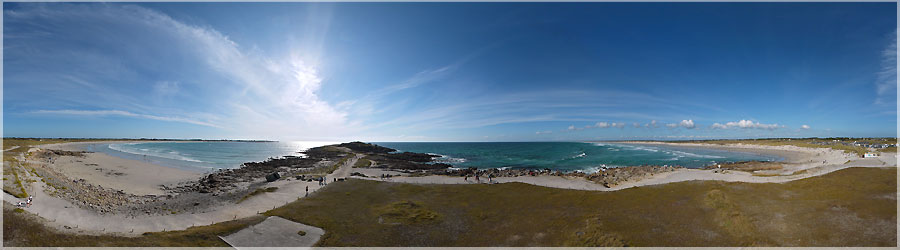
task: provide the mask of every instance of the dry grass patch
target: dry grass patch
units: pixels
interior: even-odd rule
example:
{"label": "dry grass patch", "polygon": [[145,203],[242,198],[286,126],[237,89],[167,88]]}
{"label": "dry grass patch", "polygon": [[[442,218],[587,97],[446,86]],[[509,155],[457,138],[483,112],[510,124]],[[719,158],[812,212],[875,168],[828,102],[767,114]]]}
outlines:
{"label": "dry grass patch", "polygon": [[363,168],[370,167],[372,163],[372,161],[368,159],[362,158],[363,159],[359,159],[354,165],[353,168]]}
{"label": "dry grass patch", "polygon": [[[370,181],[354,179],[333,184],[308,197],[265,213],[325,229],[326,235],[319,241],[318,246],[434,246],[455,247],[478,246],[715,246],[896,246],[896,200],[879,198],[896,194],[896,168],[849,168],[824,175],[782,184],[772,183],[757,184],[714,181],[694,181],[633,188],[612,192],[603,192],[557,189],[518,183],[483,185],[421,185]],[[395,212],[399,218],[417,218],[417,207],[439,214],[439,219],[425,223],[404,219],[392,224],[378,222],[383,211],[394,209],[407,212]]]}
{"label": "dry grass patch", "polygon": [[417,202],[409,201],[400,201],[388,205],[374,208],[374,213],[378,216],[380,222],[391,224],[413,224],[434,222],[440,219],[440,215],[437,213],[424,207]]}
{"label": "dry grass patch", "polygon": [[279,187],[269,187],[265,188],[259,188],[251,192],[244,196],[235,203],[240,203],[252,197],[263,193],[272,192],[276,191]]}

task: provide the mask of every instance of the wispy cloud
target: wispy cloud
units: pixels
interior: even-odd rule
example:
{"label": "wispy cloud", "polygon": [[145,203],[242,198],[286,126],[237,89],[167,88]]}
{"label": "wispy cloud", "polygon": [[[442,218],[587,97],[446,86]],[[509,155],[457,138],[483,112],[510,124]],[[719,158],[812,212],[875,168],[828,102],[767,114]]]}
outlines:
{"label": "wispy cloud", "polygon": [[810,129],[810,126],[805,124],[803,125],[801,125],[801,129],[807,130]]}
{"label": "wispy cloud", "polygon": [[[83,94],[60,94],[63,98],[53,99],[57,103],[45,103],[37,113],[47,115],[109,115],[178,122],[221,128],[233,137],[275,139],[316,139],[323,135],[336,136],[354,132],[346,113],[321,98],[319,93],[324,83],[317,67],[322,55],[322,43],[330,23],[330,5],[317,5],[300,31],[305,32],[289,52],[270,56],[250,45],[241,45],[211,27],[191,25],[154,10],[126,4],[83,5],[54,4],[50,5],[28,5],[14,11],[6,10],[7,22],[30,23],[46,23],[41,31],[50,34],[65,34],[61,39],[92,39],[116,33],[117,41],[100,44],[110,48],[103,50],[79,47],[82,42],[59,41],[53,48],[62,48],[63,55],[39,54],[42,59],[34,59],[34,66],[65,59],[73,62],[50,69],[35,68],[30,71],[15,72],[19,78],[44,79],[63,76],[67,72],[76,72],[81,75],[70,74],[65,78],[93,92],[48,81],[46,88],[55,91],[87,92]],[[189,114],[201,114],[205,116],[222,118],[215,123],[185,118]],[[153,72],[169,79],[156,79],[135,72]],[[177,54],[180,60],[168,61],[166,54]],[[27,37],[19,37],[16,43],[29,44]],[[58,103],[65,98],[77,98],[68,103]],[[41,47],[28,50],[41,53]],[[192,98],[170,98],[182,95]],[[17,58],[29,58],[17,53]]]}
{"label": "wispy cloud", "polygon": [[37,114],[58,115],[90,116],[117,116],[138,118],[162,121],[174,122],[178,122],[198,125],[219,128],[221,128],[221,126],[208,122],[180,117],[169,117],[152,115],[142,114],[137,114],[130,112],[118,110],[38,110],[31,113]]}
{"label": "wispy cloud", "polygon": [[875,81],[877,97],[875,103],[884,105],[895,106],[897,85],[897,31],[896,31],[889,35],[892,37],[889,44],[881,53],[881,69],[877,72],[876,83]]}
{"label": "wispy cloud", "polygon": [[742,120],[735,122],[728,122],[724,124],[714,123],[710,128],[717,129],[742,128],[743,129],[763,129],[772,130],[785,127],[784,125],[774,124],[764,124],[757,122],[749,120]]}

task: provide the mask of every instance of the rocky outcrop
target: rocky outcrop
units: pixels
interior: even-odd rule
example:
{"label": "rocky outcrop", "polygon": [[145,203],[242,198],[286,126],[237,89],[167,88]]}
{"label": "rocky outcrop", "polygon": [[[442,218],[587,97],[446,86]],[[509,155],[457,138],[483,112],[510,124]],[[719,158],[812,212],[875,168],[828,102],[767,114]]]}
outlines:
{"label": "rocky outcrop", "polygon": [[676,166],[633,166],[629,167],[608,168],[598,172],[584,175],[586,179],[602,185],[606,187],[613,187],[629,181],[637,181],[656,174],[674,171],[684,167]]}
{"label": "rocky outcrop", "polygon": [[339,147],[347,148],[355,152],[362,153],[380,154],[384,154],[397,151],[394,149],[372,144],[355,141],[353,142],[335,145]]}

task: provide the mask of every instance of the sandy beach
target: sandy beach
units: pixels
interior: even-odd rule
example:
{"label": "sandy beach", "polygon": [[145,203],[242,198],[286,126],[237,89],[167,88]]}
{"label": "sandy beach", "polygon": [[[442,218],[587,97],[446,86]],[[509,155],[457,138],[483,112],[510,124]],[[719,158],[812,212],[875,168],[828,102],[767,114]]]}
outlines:
{"label": "sandy beach", "polygon": [[[165,185],[174,185],[187,181],[195,180],[204,174],[203,173],[187,171],[170,167],[161,166],[143,161],[120,158],[101,153],[86,153],[84,157],[68,156],[60,156],[50,164],[44,159],[31,163],[48,166],[72,179],[83,179],[90,183],[137,195],[164,195],[165,191],[160,186]],[[88,144],[111,143],[113,142],[78,142],[74,143],[68,143],[44,145],[39,148],[71,151],[82,151],[81,146]],[[33,148],[29,151],[35,152],[38,148]]]}

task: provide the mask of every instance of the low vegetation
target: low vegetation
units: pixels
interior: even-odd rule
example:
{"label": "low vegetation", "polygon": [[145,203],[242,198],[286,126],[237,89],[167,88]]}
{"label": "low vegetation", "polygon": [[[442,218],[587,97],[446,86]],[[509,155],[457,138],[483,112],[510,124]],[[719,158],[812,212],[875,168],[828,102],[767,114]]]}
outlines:
{"label": "low vegetation", "polygon": [[295,174],[310,175],[323,175],[331,174],[343,165],[354,157],[353,154],[348,154],[339,160],[333,164],[327,166],[314,168],[307,170],[299,171]]}
{"label": "low vegetation", "polygon": [[372,162],[371,160],[363,158],[364,159],[360,159],[354,164],[353,168],[363,168],[371,166]]}
{"label": "low vegetation", "polygon": [[250,225],[254,225],[264,220],[265,216],[256,216],[204,226],[191,227],[185,230],[147,233],[136,237],[129,237],[110,235],[77,235],[56,230],[43,225],[38,221],[42,219],[25,211],[19,212],[8,205],[4,205],[3,212],[3,246],[22,247],[153,247],[230,247],[217,236],[231,234]]}
{"label": "low vegetation", "polygon": [[515,183],[484,185],[422,185],[369,181],[354,179],[334,184],[310,196],[266,213],[322,228],[326,231],[318,246],[439,246],[454,247],[477,246],[821,246],[895,246],[897,241],[896,198],[897,183],[896,168],[849,168],[821,176],[784,183],[736,183],[717,181],[694,181],[633,188],[612,192],[602,192],[558,189]]}
{"label": "low vegetation", "polygon": [[276,191],[279,187],[269,187],[265,188],[259,188],[251,192],[244,196],[235,203],[240,203],[252,197],[263,193],[272,192]]}
{"label": "low vegetation", "polygon": [[711,165],[704,167],[704,169],[717,169],[733,170],[749,172],[760,171],[774,170],[778,170],[783,169],[783,164],[779,162],[753,161],[744,161],[742,162],[726,163]]}
{"label": "low vegetation", "polygon": [[897,147],[887,147],[889,148],[884,148],[877,150],[880,152],[884,152],[897,153]]}
{"label": "low vegetation", "polygon": [[13,158],[10,161],[4,162],[4,175],[11,174],[12,180],[5,179],[3,185],[3,191],[8,193],[18,198],[25,198],[29,196],[22,182],[24,176],[20,176],[18,170],[21,166],[18,161]]}

